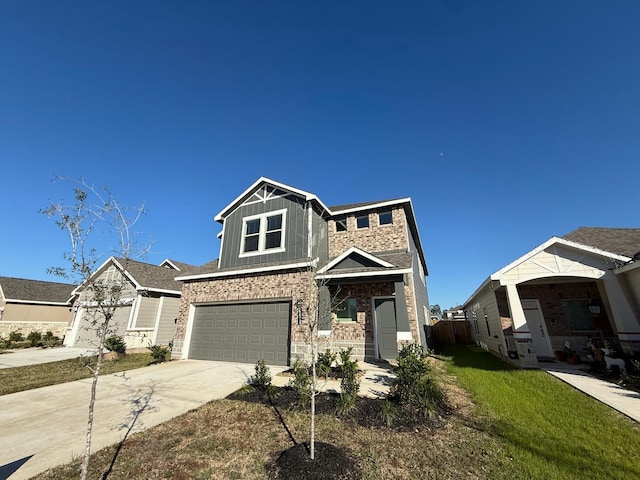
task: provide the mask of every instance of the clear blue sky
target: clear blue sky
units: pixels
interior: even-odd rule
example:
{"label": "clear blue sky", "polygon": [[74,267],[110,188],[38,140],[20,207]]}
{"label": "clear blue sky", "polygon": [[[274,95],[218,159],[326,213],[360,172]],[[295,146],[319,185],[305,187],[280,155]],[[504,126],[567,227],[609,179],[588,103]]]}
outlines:
{"label": "clear blue sky", "polygon": [[464,301],[486,277],[551,237],[563,235],[580,226],[638,227],[640,160],[640,0],[465,0],[325,2],[275,1],[111,1],[107,2],[3,0],[0,4],[0,197],[3,231],[0,235],[0,275],[53,280],[45,269],[61,263],[67,240],[38,210],[67,195],[70,186],[51,182],[52,176],[83,177],[99,185],[108,185],[124,204],[146,203],[148,213],[139,229],[154,238],[153,251],[146,261],[157,263],[168,257],[199,265],[217,257],[219,227],[212,217],[261,175],[315,193],[328,205],[411,196],[429,264],[428,289],[431,303],[447,308]]}

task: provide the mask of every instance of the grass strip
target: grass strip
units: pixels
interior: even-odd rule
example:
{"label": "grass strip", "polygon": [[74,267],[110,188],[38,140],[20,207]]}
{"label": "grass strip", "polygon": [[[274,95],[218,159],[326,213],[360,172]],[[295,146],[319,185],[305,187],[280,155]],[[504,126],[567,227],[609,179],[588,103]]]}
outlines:
{"label": "grass strip", "polygon": [[448,357],[447,368],[470,393],[477,405],[477,412],[483,419],[484,428],[494,437],[500,440],[520,471],[519,478],[546,479],[600,478],[635,479],[640,478],[640,465],[637,461],[637,453],[640,449],[640,428],[636,423],[607,406],[540,370],[521,370],[513,368],[478,347],[454,345],[446,348],[443,352]]}
{"label": "grass strip", "polygon": [[[91,377],[92,373],[88,367],[95,364],[95,357],[87,356],[42,364],[0,369],[0,395],[4,395],[37,388],[64,383]],[[131,353],[112,361],[107,361],[102,364],[101,375],[121,372],[148,366],[153,360],[151,353]]]}

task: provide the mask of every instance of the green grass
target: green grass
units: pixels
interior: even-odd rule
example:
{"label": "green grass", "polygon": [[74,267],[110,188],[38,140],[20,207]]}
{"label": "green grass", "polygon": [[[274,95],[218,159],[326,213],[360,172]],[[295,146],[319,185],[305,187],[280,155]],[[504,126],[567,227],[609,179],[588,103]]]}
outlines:
{"label": "green grass", "polygon": [[447,369],[471,395],[477,405],[477,412],[486,431],[499,440],[521,473],[520,479],[599,479],[603,478],[640,479],[640,463],[637,459],[640,451],[640,429],[635,422],[540,370],[520,370],[511,368],[497,358],[477,347],[456,345],[442,351],[448,358]]}
{"label": "green grass", "polygon": [[[95,357],[80,357],[77,358],[41,364],[10,368],[0,370],[0,395],[4,395],[31,389],[73,381],[91,377],[91,370],[86,366],[95,363]],[[112,361],[104,362],[101,369],[101,375],[122,372],[146,366],[152,363],[153,359],[150,353],[131,353]]]}

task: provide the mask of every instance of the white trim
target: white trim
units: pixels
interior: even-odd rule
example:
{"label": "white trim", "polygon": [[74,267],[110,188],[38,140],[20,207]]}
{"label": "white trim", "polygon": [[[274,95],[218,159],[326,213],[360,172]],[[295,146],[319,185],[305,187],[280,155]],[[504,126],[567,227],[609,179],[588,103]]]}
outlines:
{"label": "white trim", "polygon": [[415,341],[415,340],[412,336],[411,332],[397,331],[397,341]]}
{"label": "white trim", "polygon": [[308,235],[307,234],[308,249],[307,255],[310,259],[313,253],[312,249],[313,245],[313,224],[312,213],[313,211],[311,206],[311,202],[307,201],[306,204],[306,209],[308,217],[307,221]]}
{"label": "white trim", "polygon": [[127,330],[136,330],[135,323],[136,325],[141,302],[142,297],[139,293],[136,298],[133,302],[128,323],[127,326]]}
{"label": "white trim", "polygon": [[291,264],[278,265],[266,267],[260,267],[248,269],[236,270],[193,275],[180,277],[176,277],[175,280],[180,281],[196,280],[210,278],[215,278],[231,276],[275,271],[291,269],[306,268],[313,266],[314,261],[308,261],[299,263]]}
{"label": "white trim", "polygon": [[82,306],[78,306],[74,312],[74,316],[72,320],[70,339],[68,342],[65,342],[65,346],[66,345],[73,347],[77,339],[78,332],[80,323],[81,324],[84,313],[84,309]]}
{"label": "white trim", "polygon": [[367,204],[362,206],[354,207],[349,208],[341,210],[330,210],[331,215],[341,215],[365,210],[382,208],[382,207],[398,205],[407,203],[411,203],[410,197],[400,199],[392,200],[375,203]]}
{"label": "white trim", "polygon": [[68,302],[49,302],[43,301],[11,299],[7,298],[6,300],[5,298],[5,303],[9,303],[32,304],[43,305],[60,306],[70,306],[72,305]]}
{"label": "white trim", "polygon": [[157,342],[157,338],[159,326],[162,314],[165,297],[161,295],[160,300],[158,306],[156,317],[155,325],[153,330],[152,339],[152,343],[154,346]]}
{"label": "white trim", "polygon": [[[286,225],[287,209],[282,209],[244,217],[242,219],[242,232],[241,236],[239,258],[263,255],[269,255],[275,253],[281,253],[286,251]],[[280,247],[266,249],[266,237],[268,233],[267,229],[268,225],[268,218],[277,216],[281,214],[281,221],[280,234],[281,232]],[[258,249],[254,251],[244,252],[246,233],[246,222],[259,220],[259,230],[257,234],[258,238]],[[256,234],[252,234],[254,237]]]}
{"label": "white trim", "polygon": [[367,277],[382,276],[398,274],[404,274],[412,272],[411,268],[397,269],[380,271],[366,272],[349,273],[335,274],[324,274],[316,275],[316,279],[329,279],[346,278]]}
{"label": "white trim", "polygon": [[141,291],[146,292],[166,293],[170,294],[181,295],[181,291],[177,290],[171,290],[155,288],[142,288]]}
{"label": "white trim", "polygon": [[317,335],[318,337],[322,338],[331,337],[332,333],[332,330],[318,330]]}
{"label": "white trim", "polygon": [[318,270],[318,274],[322,274],[336,265],[348,257],[353,253],[355,253],[364,257],[367,259],[376,263],[382,267],[391,268],[396,266],[379,258],[355,246],[351,247],[326,265],[322,268]]}
{"label": "white trim", "polygon": [[219,259],[218,264],[219,266],[220,264],[220,260],[223,258],[222,255],[224,244],[224,243],[226,224],[224,221],[222,224],[222,230],[220,234],[220,247],[218,259]]}
{"label": "white trim", "polygon": [[222,222],[229,212],[231,210],[248,195],[252,193],[260,184],[264,182],[283,190],[288,191],[301,197],[308,201],[312,200],[317,202],[322,208],[328,212],[330,212],[329,208],[315,195],[310,193],[273,180],[263,176],[261,177],[230,203],[219,213],[214,218],[215,221]]}
{"label": "white trim", "polygon": [[171,260],[167,258],[168,259],[163,260],[159,266],[162,267],[166,264],[170,265],[174,270],[179,271],[180,271],[180,267],[179,269]]}
{"label": "white trim", "polygon": [[554,244],[558,244],[584,251],[596,255],[611,259],[629,262],[631,258],[620,255],[595,248],[554,236],[545,242],[491,275],[490,280],[500,280],[501,276]]}
{"label": "white trim", "polygon": [[188,354],[189,354],[191,340],[195,315],[195,311],[196,307],[194,304],[190,304],[188,313],[186,330],[182,348],[182,354],[181,358],[184,360],[189,358]]}

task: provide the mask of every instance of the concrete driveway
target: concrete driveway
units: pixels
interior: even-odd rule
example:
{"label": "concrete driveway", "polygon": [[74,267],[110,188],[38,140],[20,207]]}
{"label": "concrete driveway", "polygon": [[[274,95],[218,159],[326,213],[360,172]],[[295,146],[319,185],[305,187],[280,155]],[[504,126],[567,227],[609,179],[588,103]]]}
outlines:
{"label": "concrete driveway", "polygon": [[62,360],[93,354],[94,350],[85,348],[65,347],[58,347],[54,348],[33,348],[9,350],[0,354],[0,368],[7,368],[52,362]]}
{"label": "concrete driveway", "polygon": [[[92,446],[94,452],[106,446],[121,441],[135,417],[132,433],[154,426],[215,399],[223,398],[242,386],[254,371],[254,365],[190,360],[183,360],[137,369],[126,373],[126,379],[120,374],[99,377]],[[8,478],[12,480],[27,479],[53,466],[69,462],[84,451],[87,413],[91,380],[87,379],[8,395],[0,396],[0,424],[2,428],[2,447],[0,451],[0,479]],[[274,376],[286,367],[270,367]]]}

